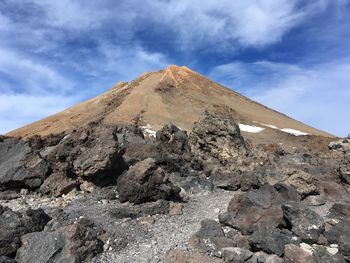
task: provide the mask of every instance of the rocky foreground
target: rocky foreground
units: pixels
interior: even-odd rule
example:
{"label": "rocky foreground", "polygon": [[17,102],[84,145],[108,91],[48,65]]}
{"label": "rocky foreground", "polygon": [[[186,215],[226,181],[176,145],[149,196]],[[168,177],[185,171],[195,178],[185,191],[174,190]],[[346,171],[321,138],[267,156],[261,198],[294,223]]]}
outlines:
{"label": "rocky foreground", "polygon": [[237,125],[231,118],[206,113],[189,134],[172,125],[167,125],[156,133],[156,138],[147,135],[142,128],[135,126],[117,126],[95,123],[71,132],[42,137],[35,136],[25,140],[0,136],[0,262],[191,262],[240,262],[263,263],[350,262],[350,142],[346,139],[322,145],[316,137],[304,136],[309,141],[317,143],[314,148],[295,147],[287,148],[282,145],[255,145],[244,140]]}

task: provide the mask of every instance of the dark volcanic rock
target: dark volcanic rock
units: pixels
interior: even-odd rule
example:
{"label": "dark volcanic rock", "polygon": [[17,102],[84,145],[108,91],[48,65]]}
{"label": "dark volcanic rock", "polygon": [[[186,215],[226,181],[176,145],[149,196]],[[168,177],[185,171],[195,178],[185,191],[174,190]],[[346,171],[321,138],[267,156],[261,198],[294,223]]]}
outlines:
{"label": "dark volcanic rock", "polygon": [[[229,204],[227,212],[219,216],[219,219],[222,224],[227,225],[239,230],[244,234],[249,234],[262,227],[268,225],[274,227],[285,225],[281,205],[286,197],[293,197],[297,199],[299,195],[290,193],[288,195],[283,191],[280,185],[276,188],[267,184],[256,190],[251,190],[247,193],[235,195]],[[277,190],[278,188],[281,192],[281,195]],[[287,188],[291,191],[294,190]]]}
{"label": "dark volcanic rock", "polygon": [[148,158],[154,158],[154,159],[158,158],[159,154],[159,152],[157,147],[158,146],[153,143],[146,143],[144,140],[143,142],[129,143],[126,147],[125,152],[123,156],[124,161],[130,166],[135,164]]}
{"label": "dark volcanic rock", "polygon": [[350,222],[347,218],[347,220],[343,220],[334,226],[329,230],[325,232],[325,236],[329,242],[330,243],[339,245],[339,250],[346,258],[350,260]]}
{"label": "dark volcanic rock", "polygon": [[175,196],[180,192],[180,188],[174,186],[168,179],[168,177],[163,169],[162,169],[156,164],[154,159],[148,158],[130,167],[128,171],[119,177],[117,182],[119,194],[119,198],[122,203],[128,201],[137,204],[144,202],[151,201],[155,201],[159,199],[167,199]]}
{"label": "dark volcanic rock", "polygon": [[214,190],[214,184],[209,180],[207,178],[190,176],[191,177],[185,177],[187,178],[178,184],[188,193],[195,194],[201,192],[209,191],[209,192]]}
{"label": "dark volcanic rock", "polygon": [[210,171],[222,165],[224,166],[228,166],[232,165],[238,161],[238,159],[244,157],[247,152],[247,148],[243,138],[240,133],[238,125],[234,122],[232,118],[217,116],[206,112],[203,118],[194,124],[192,131],[189,136],[189,144],[191,149],[191,153],[199,159],[202,163],[203,168],[210,174]]}
{"label": "dark volcanic rock", "polygon": [[40,187],[48,172],[48,165],[40,156],[37,151],[33,150],[29,145],[29,143],[13,138],[8,138],[0,142],[0,190],[9,189],[32,188],[34,189]]}
{"label": "dark volcanic rock", "polygon": [[67,175],[61,172],[57,172],[50,175],[44,182],[40,187],[40,191],[45,194],[49,194],[49,193],[55,196],[60,196],[68,193],[72,190],[78,187],[78,182],[75,180],[71,178],[67,177]]}
{"label": "dark volcanic rock", "polygon": [[329,217],[333,218],[342,219],[349,219],[350,215],[350,204],[338,203],[336,203],[330,208],[329,213]]}
{"label": "dark volcanic rock", "polygon": [[193,170],[191,166],[192,157],[189,149],[187,132],[180,129],[174,125],[170,124],[166,124],[161,130],[156,133],[157,148],[158,152],[157,160],[161,165],[162,168],[170,173],[174,172],[184,177],[186,177],[193,174]]}
{"label": "dark volcanic rock", "polygon": [[220,237],[224,237],[224,233],[222,229],[220,224],[214,220],[206,219],[201,221],[201,228],[196,232],[195,237],[200,238],[207,238]]}
{"label": "dark volcanic rock", "polygon": [[314,262],[319,263],[344,263],[346,262],[343,255],[339,253],[334,254],[336,255],[329,254],[325,246],[316,246],[314,247],[313,248],[313,254]]}
{"label": "dark volcanic rock", "polygon": [[172,124],[166,124],[161,130],[156,133],[156,138],[158,142],[158,147],[164,149],[169,152],[173,153],[180,154],[187,150],[188,146],[187,142],[188,138],[186,131],[183,131],[179,129],[179,128]]}
{"label": "dark volcanic rock", "polygon": [[168,214],[170,210],[170,203],[167,201],[163,200],[159,200],[155,202],[150,202],[143,204],[137,205],[133,205],[125,207],[116,208],[111,210],[110,214],[114,217],[118,219],[125,218],[136,218],[144,216],[160,214]]}
{"label": "dark volcanic rock", "polygon": [[42,209],[34,210],[29,209],[23,214],[15,212],[8,208],[0,206],[0,255],[10,256],[14,256],[17,250],[20,246],[20,237],[25,234],[31,232],[42,231],[44,227],[51,218],[44,213]]}
{"label": "dark volcanic rock", "polygon": [[0,263],[15,263],[17,262],[13,259],[9,257],[5,256],[0,256]]}
{"label": "dark volcanic rock", "polygon": [[279,229],[272,226],[265,226],[260,228],[253,233],[251,237],[251,246],[256,250],[262,250],[268,253],[272,253],[281,256],[284,254],[285,245],[292,243],[297,243],[297,240],[293,240],[293,237],[291,232],[285,229]]}
{"label": "dark volcanic rock", "polygon": [[320,235],[324,230],[324,221],[321,216],[320,216],[315,212],[303,205],[293,202],[295,203],[291,203],[285,204],[282,207],[285,219],[291,227],[293,233],[301,238],[302,241],[309,243],[316,243]]}
{"label": "dark volcanic rock", "polygon": [[127,167],[122,157],[123,150],[118,142],[118,132],[122,132],[122,128],[116,126],[91,123],[88,126],[72,132],[71,134],[65,136],[53,149],[49,149],[49,153],[47,154],[47,158],[51,166],[55,173],[61,173],[70,178],[78,178],[81,180],[86,180],[91,181],[98,185],[104,186],[114,182],[115,183],[117,178]]}
{"label": "dark volcanic rock", "polygon": [[230,263],[230,262],[235,263],[254,262],[249,260],[252,259],[253,255],[254,254],[250,251],[245,249],[234,247],[227,247],[222,250],[222,255],[225,261],[226,262]]}
{"label": "dark volcanic rock", "polygon": [[103,252],[103,242],[97,237],[102,234],[102,231],[96,228],[92,223],[85,219],[86,220],[81,220],[73,224],[59,228],[52,232],[45,232],[47,231],[27,234],[21,237],[22,245],[16,254],[16,260],[19,262],[35,262],[39,263],[54,262],[60,262],[75,263],[82,262],[85,260],[89,260],[97,254]]}
{"label": "dark volcanic rock", "polygon": [[293,244],[289,244],[285,246],[285,250],[284,261],[286,263],[316,263],[316,262],[313,257],[312,252],[309,252]]}
{"label": "dark volcanic rock", "polygon": [[289,176],[285,183],[295,188],[299,194],[303,197],[314,194],[318,194],[318,190],[315,184],[314,185],[314,180],[311,174],[307,173],[303,171],[297,170],[298,171],[293,171]]}
{"label": "dark volcanic rock", "polygon": [[220,188],[228,190],[232,190],[234,191],[240,189],[243,191],[246,191],[252,189],[256,189],[260,187],[261,185],[261,181],[260,183],[259,177],[254,171],[252,172],[246,172],[226,170],[218,169],[220,170],[212,171],[210,178],[215,185]]}

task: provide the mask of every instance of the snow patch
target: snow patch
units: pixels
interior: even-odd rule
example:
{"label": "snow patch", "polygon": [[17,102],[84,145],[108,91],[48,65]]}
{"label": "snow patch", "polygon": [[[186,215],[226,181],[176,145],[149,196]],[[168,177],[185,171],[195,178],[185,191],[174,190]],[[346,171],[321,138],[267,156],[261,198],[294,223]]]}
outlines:
{"label": "snow patch", "polygon": [[309,134],[298,130],[287,128],[283,128],[285,129],[280,129],[281,131],[292,134],[296,136],[308,135]]}
{"label": "snow patch", "polygon": [[156,131],[152,130],[151,128],[152,128],[150,124],[145,125],[147,126],[141,126],[142,132],[143,130],[144,135],[148,135],[147,136],[156,138]]}
{"label": "snow patch", "polygon": [[310,133],[307,133],[297,130],[289,128],[284,128],[280,129],[280,128],[274,125],[269,124],[259,123],[259,124],[270,128],[279,130],[286,133],[292,134],[296,136],[308,135]]}
{"label": "snow patch", "polygon": [[239,124],[239,127],[241,131],[252,133],[258,133],[264,130],[264,128],[256,126],[247,125],[243,124]]}
{"label": "snow patch", "polygon": [[273,125],[268,124],[258,123],[260,124],[267,127],[274,129],[280,129],[278,127]]}

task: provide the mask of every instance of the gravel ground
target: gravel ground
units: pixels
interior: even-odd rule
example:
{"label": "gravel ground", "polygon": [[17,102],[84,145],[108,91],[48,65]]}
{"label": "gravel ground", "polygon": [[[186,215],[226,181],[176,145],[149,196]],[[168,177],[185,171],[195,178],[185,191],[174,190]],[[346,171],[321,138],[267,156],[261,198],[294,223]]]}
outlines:
{"label": "gravel ground", "polygon": [[43,208],[45,212],[49,214],[56,208],[62,208],[72,218],[86,217],[102,228],[108,233],[109,239],[109,245],[105,245],[105,252],[99,255],[90,262],[95,263],[104,263],[111,262],[115,263],[132,262],[138,263],[139,262],[164,262],[165,253],[171,249],[179,249],[186,250],[188,241],[193,234],[200,228],[200,222],[205,218],[217,220],[219,213],[226,211],[229,202],[235,193],[218,189],[214,191],[201,193],[189,196],[189,200],[183,204],[182,214],[176,215],[158,215],[142,217],[135,219],[128,218],[116,219],[109,213],[114,209],[120,207],[131,206],[127,203],[122,205],[118,200],[107,201],[101,200],[93,194],[87,194],[69,195],[62,198],[53,198],[41,197],[34,195],[25,195],[20,198],[7,201],[0,199],[0,204],[7,206],[14,210],[23,210],[30,207],[34,209]]}
{"label": "gravel ground", "polygon": [[[182,215],[158,215],[151,217],[154,219],[141,218],[124,222],[115,227],[121,226],[129,231],[133,230],[131,234],[135,237],[126,247],[118,251],[109,251],[101,254],[91,262],[97,263],[114,262],[118,263],[129,262],[164,262],[164,257],[166,252],[171,249],[186,249],[188,240],[200,227],[200,221],[206,218],[217,220],[219,213],[225,211],[229,202],[235,193],[218,190],[204,195],[197,195],[191,196],[188,202],[184,204]],[[154,220],[154,223],[146,223]]]}

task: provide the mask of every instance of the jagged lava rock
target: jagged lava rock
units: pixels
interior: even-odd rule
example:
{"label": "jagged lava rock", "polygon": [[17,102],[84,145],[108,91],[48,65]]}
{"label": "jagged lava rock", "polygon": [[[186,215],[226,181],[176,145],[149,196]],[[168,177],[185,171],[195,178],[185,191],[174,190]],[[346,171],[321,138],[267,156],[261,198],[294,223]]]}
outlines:
{"label": "jagged lava rock", "polygon": [[68,177],[76,177],[93,182],[98,185],[107,185],[112,182],[115,182],[119,174],[121,174],[127,167],[122,157],[123,153],[119,143],[117,134],[121,129],[120,127],[112,125],[103,125],[96,123],[91,123],[88,126],[72,132],[63,138],[50,152],[47,157],[48,161],[55,171],[63,173]]}
{"label": "jagged lava rock", "polygon": [[16,257],[17,261],[22,263],[38,262],[36,263],[56,262],[75,263],[82,262],[86,260],[90,260],[97,254],[103,252],[103,242],[98,238],[102,233],[102,231],[95,227],[92,222],[85,219],[82,219],[71,225],[61,227],[51,232],[45,231],[27,234],[21,237],[22,245],[18,251]]}
{"label": "jagged lava rock", "polygon": [[35,210],[29,209],[23,213],[13,211],[6,207],[0,206],[0,256],[14,256],[17,250],[20,246],[20,237],[25,234],[31,232],[42,231],[44,227],[48,222],[51,218],[41,209]]}
{"label": "jagged lava rock", "polygon": [[173,185],[168,179],[168,177],[163,169],[162,169],[156,164],[154,159],[148,158],[130,167],[129,170],[119,177],[117,182],[119,194],[119,198],[122,203],[128,201],[137,204],[144,202],[151,201],[155,201],[159,199],[167,199],[171,197],[175,197],[180,192],[180,188]]}
{"label": "jagged lava rock", "polygon": [[0,144],[0,190],[9,189],[32,188],[34,189],[40,187],[40,186],[47,176],[48,172],[48,165],[40,156],[38,152],[30,147],[29,143],[15,138],[5,138]]}
{"label": "jagged lava rock", "polygon": [[240,133],[240,129],[233,119],[229,117],[219,116],[205,112],[204,116],[199,121],[195,123],[189,137],[189,144],[193,155],[199,157],[203,160],[209,171],[220,165],[226,166],[235,163],[247,153],[247,148],[243,138]]}
{"label": "jagged lava rock", "polygon": [[286,220],[291,226],[291,229],[293,233],[301,238],[301,240],[307,243],[316,243],[320,235],[324,230],[325,224],[324,226],[324,221],[321,216],[312,210],[305,206],[301,204],[294,202],[290,202],[290,203],[282,205],[283,213]]}
{"label": "jagged lava rock", "polygon": [[[288,188],[288,186],[282,187],[278,184],[275,188],[267,183],[257,190],[251,190],[246,193],[238,194],[231,200],[226,213],[220,214],[219,219],[222,224],[227,225],[239,230],[244,234],[250,234],[265,225],[276,227],[284,225],[285,223],[281,206],[286,196],[290,197],[294,196],[294,201],[298,201],[300,198],[293,188]],[[286,188],[294,194],[285,194]],[[281,191],[281,194],[277,191]]]}

